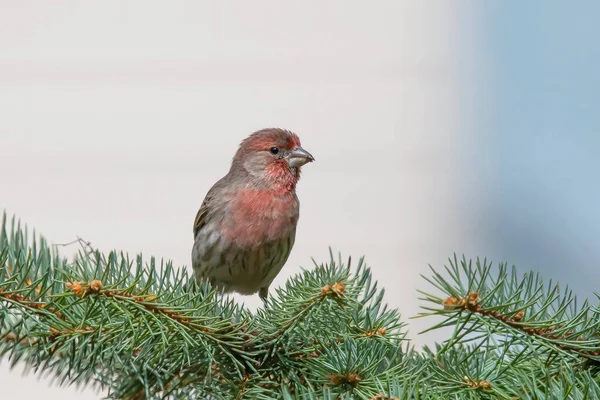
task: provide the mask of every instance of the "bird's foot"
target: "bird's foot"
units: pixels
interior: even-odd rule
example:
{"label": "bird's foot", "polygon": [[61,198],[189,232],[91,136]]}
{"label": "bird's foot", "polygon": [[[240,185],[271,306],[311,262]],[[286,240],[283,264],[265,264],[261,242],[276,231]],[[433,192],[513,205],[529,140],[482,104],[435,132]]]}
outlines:
{"label": "bird's foot", "polygon": [[264,288],[260,288],[259,292],[259,296],[263,303],[266,303],[268,296],[268,287],[262,287]]}

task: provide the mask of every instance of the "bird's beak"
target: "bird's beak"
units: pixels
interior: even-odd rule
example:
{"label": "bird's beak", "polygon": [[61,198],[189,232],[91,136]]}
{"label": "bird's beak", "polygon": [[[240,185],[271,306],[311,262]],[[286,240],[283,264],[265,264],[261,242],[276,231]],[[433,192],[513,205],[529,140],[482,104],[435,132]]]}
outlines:
{"label": "bird's beak", "polygon": [[298,145],[297,147],[290,151],[287,155],[287,160],[290,167],[299,167],[309,162],[314,161],[314,157],[308,152]]}

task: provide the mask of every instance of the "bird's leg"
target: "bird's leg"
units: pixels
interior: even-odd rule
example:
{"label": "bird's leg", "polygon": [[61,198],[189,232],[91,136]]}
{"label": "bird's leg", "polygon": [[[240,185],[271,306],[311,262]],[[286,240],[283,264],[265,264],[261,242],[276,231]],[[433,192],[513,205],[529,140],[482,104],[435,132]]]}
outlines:
{"label": "bird's leg", "polygon": [[260,288],[259,292],[259,296],[264,303],[266,303],[268,295],[268,287],[262,287],[264,288]]}

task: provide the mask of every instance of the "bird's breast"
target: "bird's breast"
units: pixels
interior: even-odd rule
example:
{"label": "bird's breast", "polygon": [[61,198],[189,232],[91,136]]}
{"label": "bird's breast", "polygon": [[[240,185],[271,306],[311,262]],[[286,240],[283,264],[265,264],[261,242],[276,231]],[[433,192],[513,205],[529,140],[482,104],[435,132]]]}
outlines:
{"label": "bird's breast", "polygon": [[245,248],[253,248],[269,242],[289,236],[291,232],[295,231],[299,214],[299,202],[294,192],[283,193],[253,189],[242,189],[231,199],[226,217],[222,220],[222,232],[225,237],[240,247]]}

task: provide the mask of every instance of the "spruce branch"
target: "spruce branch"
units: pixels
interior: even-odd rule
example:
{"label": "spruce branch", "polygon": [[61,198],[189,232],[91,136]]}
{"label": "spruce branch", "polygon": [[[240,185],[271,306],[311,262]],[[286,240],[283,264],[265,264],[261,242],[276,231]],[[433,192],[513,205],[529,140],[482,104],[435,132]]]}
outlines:
{"label": "spruce branch", "polygon": [[[426,294],[424,300],[439,305],[435,307],[423,306],[426,311],[421,316],[441,315],[446,319],[428,330],[432,330],[447,326],[455,326],[455,332],[448,342],[448,346],[460,341],[466,341],[470,338],[502,333],[510,329],[511,335],[521,339],[523,346],[527,343],[545,349],[549,357],[553,353],[560,352],[567,357],[585,359],[600,360],[600,339],[598,335],[600,324],[599,309],[590,305],[586,300],[581,307],[577,307],[575,295],[567,288],[562,295],[557,285],[549,284],[545,286],[538,274],[529,273],[519,278],[514,267],[509,271],[505,264],[500,264],[497,276],[492,275],[492,262],[477,260],[475,268],[471,262],[464,259],[459,263],[455,256],[446,269],[451,280],[447,279],[433,270],[433,279],[424,278],[448,297],[443,298]],[[468,314],[467,318],[463,317],[464,312]]]}
{"label": "spruce branch", "polygon": [[58,256],[58,246],[48,246],[45,240],[29,233],[14,217],[10,222],[4,215],[0,232],[0,356],[10,356],[12,364],[25,364],[38,373],[50,373],[59,384],[104,388],[109,398],[130,399],[168,398],[249,399],[519,399],[600,398],[599,375],[599,308],[586,301],[579,307],[573,294],[531,272],[521,276],[504,264],[494,267],[486,260],[451,259],[449,265],[425,278],[438,294],[421,291],[424,301],[422,317],[438,320],[429,330],[452,326],[453,332],[444,342],[418,350],[409,345],[405,325],[397,311],[386,307],[384,289],[379,289],[363,259],[355,263],[330,254],[330,260],[302,271],[273,292],[264,306],[254,313],[216,292],[207,284],[197,285],[184,269],[175,268],[169,263],[116,252],[102,253],[79,237],[80,251],[72,262]]}

